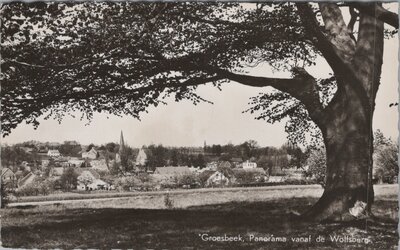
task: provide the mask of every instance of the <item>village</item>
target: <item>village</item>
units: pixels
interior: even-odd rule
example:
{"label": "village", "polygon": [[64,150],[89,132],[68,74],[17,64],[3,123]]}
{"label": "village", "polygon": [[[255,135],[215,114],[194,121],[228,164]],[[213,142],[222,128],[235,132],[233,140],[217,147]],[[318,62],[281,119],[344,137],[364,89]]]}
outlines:
{"label": "village", "polygon": [[[76,192],[84,193],[95,192],[146,191],[197,188],[265,186],[272,185],[303,184],[324,184],[324,163],[321,151],[304,152],[299,148],[284,144],[280,149],[258,147],[255,141],[250,141],[238,146],[231,145],[222,147],[218,145],[200,147],[174,148],[166,148],[155,145],[134,149],[125,144],[122,130],[119,143],[110,143],[100,146],[92,145],[84,146],[75,141],[67,141],[63,143],[42,143],[34,141],[24,143],[10,151],[10,147],[3,147],[1,177],[6,189],[15,196],[30,196],[47,195],[51,193]],[[382,177],[377,177],[377,182],[382,182],[392,183],[397,181],[394,172],[391,178],[382,173]],[[379,169],[375,168],[373,173],[379,173]]]}

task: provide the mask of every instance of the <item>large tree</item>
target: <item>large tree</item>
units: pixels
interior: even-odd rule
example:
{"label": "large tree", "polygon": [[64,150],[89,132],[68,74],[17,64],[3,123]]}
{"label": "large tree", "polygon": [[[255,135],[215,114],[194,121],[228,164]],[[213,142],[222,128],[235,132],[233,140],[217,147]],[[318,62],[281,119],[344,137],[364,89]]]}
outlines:
{"label": "large tree", "polygon": [[[252,87],[274,87],[276,92],[267,92],[253,99],[249,112],[260,112],[258,118],[273,122],[289,116],[290,120],[286,127],[292,141],[304,141],[304,131],[316,128],[322,135],[327,155],[327,177],[324,195],[304,216],[316,219],[353,219],[348,211],[356,204],[365,204],[368,212],[373,201],[373,190],[371,182],[372,154],[372,121],[376,95],[380,82],[384,37],[384,22],[398,29],[398,16],[376,3],[321,3],[317,4],[299,3],[270,3],[248,4],[214,3],[83,3],[79,4],[11,3],[3,5],[1,12],[2,55],[1,66],[2,133],[6,135],[23,121],[37,126],[39,117],[62,119],[63,115],[79,111],[90,119],[94,112],[106,112],[119,115],[126,114],[137,117],[149,107],[164,103],[165,98],[189,99],[195,104],[205,100],[194,92],[199,85],[210,83],[217,87],[235,82]],[[316,79],[305,70],[320,56],[324,57],[333,72],[332,78]],[[249,75],[247,71],[250,67],[262,67],[267,64],[277,70],[292,71],[292,78],[279,78]],[[341,13],[349,10],[350,21],[346,23]]]}

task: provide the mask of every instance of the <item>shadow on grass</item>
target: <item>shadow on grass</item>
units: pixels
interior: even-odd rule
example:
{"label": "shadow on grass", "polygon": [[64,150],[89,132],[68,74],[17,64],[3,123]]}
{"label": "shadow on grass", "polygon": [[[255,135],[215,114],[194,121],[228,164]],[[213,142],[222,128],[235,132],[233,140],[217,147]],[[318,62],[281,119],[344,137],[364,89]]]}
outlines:
{"label": "shadow on grass", "polygon": [[[291,211],[304,211],[314,203],[316,199],[306,198],[296,198],[283,200],[263,202],[234,202],[222,204],[198,206],[185,209],[153,210],[147,209],[69,209],[61,206],[46,210],[40,208],[24,209],[11,209],[2,213],[2,238],[3,246],[15,248],[94,248],[175,249],[234,249],[245,248],[294,249],[321,248],[330,249],[343,248],[343,243],[329,241],[324,243],[308,242],[292,242],[290,237],[310,237],[315,240],[319,235],[328,238],[334,234],[344,235],[349,234],[359,237],[370,237],[372,242],[371,248],[390,249],[397,243],[396,224],[394,220],[387,220],[383,225],[376,222],[365,225],[365,221],[361,221],[354,224],[321,224],[300,222],[290,215]],[[199,236],[206,233],[210,236],[241,236],[244,241],[236,242],[205,241]],[[251,235],[269,238],[270,242],[250,241]],[[396,201],[379,204],[378,210],[396,206]],[[286,242],[272,242],[270,235],[287,238]],[[360,245],[346,245],[352,249]]]}

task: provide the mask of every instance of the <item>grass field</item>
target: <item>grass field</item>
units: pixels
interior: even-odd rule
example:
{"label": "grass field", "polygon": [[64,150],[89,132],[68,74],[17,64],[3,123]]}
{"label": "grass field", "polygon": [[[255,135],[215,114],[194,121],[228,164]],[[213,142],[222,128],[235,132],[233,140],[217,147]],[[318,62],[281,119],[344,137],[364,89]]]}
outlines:
{"label": "grass field", "polygon": [[[382,218],[377,221],[361,221],[351,224],[321,224],[300,222],[290,215],[291,210],[302,212],[313,204],[318,199],[314,197],[292,198],[277,198],[263,202],[250,197],[246,200],[241,199],[237,202],[233,201],[217,204],[187,206],[186,208],[156,209],[102,208],[78,208],[70,207],[66,204],[42,206],[24,209],[10,208],[2,211],[2,243],[4,247],[17,248],[61,248],[65,249],[76,248],[99,248],[103,249],[116,248],[151,249],[310,249],[366,249],[397,249],[398,236],[396,231],[397,225],[397,197],[393,195],[377,197],[373,210],[374,214]],[[218,238],[212,238],[208,241],[203,240],[200,235],[205,239],[205,233],[209,236],[240,236],[243,241],[233,242],[212,241]],[[369,242],[366,244],[332,242],[331,237],[350,237]],[[274,235],[274,240],[286,238],[286,242],[267,242],[250,240],[250,237],[262,236],[265,241],[270,235]],[[311,242],[293,242],[291,237],[303,240],[311,238]],[[314,241],[320,236],[327,240],[323,243]]]}
{"label": "grass field", "polygon": [[46,201],[56,201],[71,200],[90,199],[109,198],[124,197],[147,196],[163,194],[167,192],[171,194],[187,194],[189,193],[194,194],[223,192],[240,191],[245,190],[249,191],[256,190],[271,190],[294,189],[301,189],[306,188],[312,190],[317,189],[322,190],[320,185],[314,184],[316,185],[294,185],[276,186],[254,187],[242,188],[244,187],[234,187],[212,188],[186,189],[178,189],[167,191],[166,190],[141,192],[135,191],[125,191],[121,192],[115,191],[99,191],[79,192],[75,192],[55,193],[43,196],[23,196],[19,197],[11,203],[37,202]]}

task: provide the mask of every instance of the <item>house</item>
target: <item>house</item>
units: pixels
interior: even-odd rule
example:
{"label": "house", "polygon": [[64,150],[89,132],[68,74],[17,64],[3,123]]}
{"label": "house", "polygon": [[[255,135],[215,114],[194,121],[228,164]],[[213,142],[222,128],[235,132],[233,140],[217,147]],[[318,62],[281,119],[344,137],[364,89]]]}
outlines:
{"label": "house", "polygon": [[250,169],[257,168],[257,163],[249,161],[249,160],[246,161],[242,163],[242,168],[245,169]]}
{"label": "house", "polygon": [[97,158],[98,157],[98,153],[93,147],[87,152],[82,152],[82,158],[85,159],[91,159],[93,160]]}
{"label": "house", "polygon": [[227,161],[222,161],[224,162],[219,163],[218,168],[232,168],[232,164],[231,163]]}
{"label": "house", "polygon": [[57,150],[48,150],[47,155],[47,156],[52,157],[60,157],[61,155],[59,151]]}
{"label": "house", "polygon": [[82,172],[82,169],[76,169],[76,170],[79,175],[78,178],[77,176],[78,182],[77,189],[80,190],[96,190],[92,188],[95,186],[88,186],[94,183],[98,179],[100,179],[100,175],[95,171],[91,169],[83,170]]}
{"label": "house", "polygon": [[219,171],[216,171],[210,175],[207,180],[205,184],[207,187],[224,186],[229,185],[230,183],[230,179],[223,174],[223,173]]}
{"label": "house", "polygon": [[68,159],[68,162],[69,166],[76,167],[78,167],[82,165],[83,162],[84,164],[84,160],[80,159],[79,159],[76,157],[72,157]]}
{"label": "house", "polygon": [[20,188],[29,184],[33,182],[36,177],[36,175],[31,172],[30,172],[23,177],[18,180],[17,183],[18,188]]}
{"label": "house", "polygon": [[13,171],[8,168],[2,168],[1,171],[1,182],[5,184],[8,188],[14,188],[16,184],[16,177]]}
{"label": "house", "polygon": [[143,148],[141,149],[140,149],[136,158],[136,165],[140,166],[144,166],[146,164],[147,160],[147,156]]}
{"label": "house", "polygon": [[110,190],[112,189],[112,185],[100,179],[95,179],[93,182],[88,185],[89,190]]}
{"label": "house", "polygon": [[194,173],[186,166],[178,166],[176,167],[172,166],[168,166],[166,167],[157,167],[154,172],[153,177],[155,177],[155,179],[164,180],[172,180],[177,177],[184,175]]}

